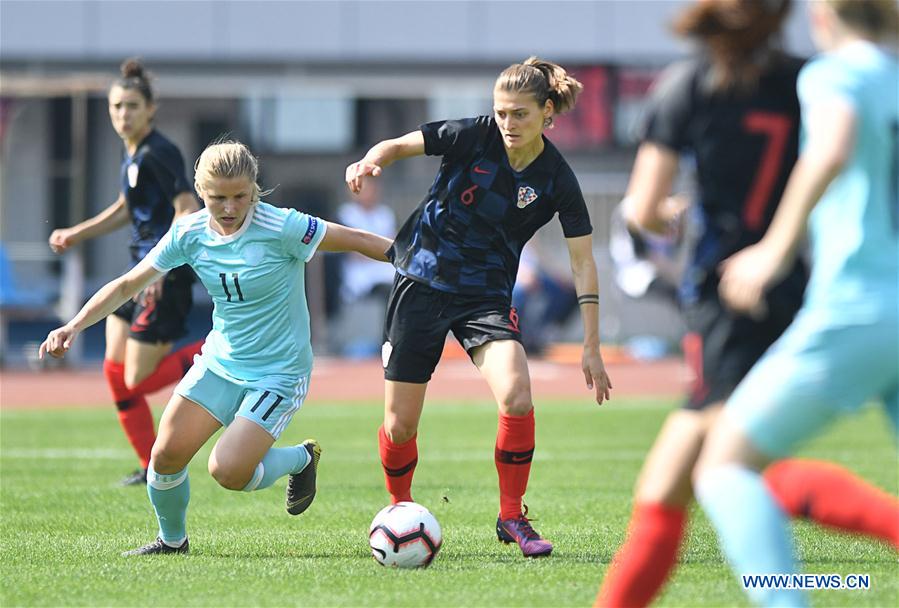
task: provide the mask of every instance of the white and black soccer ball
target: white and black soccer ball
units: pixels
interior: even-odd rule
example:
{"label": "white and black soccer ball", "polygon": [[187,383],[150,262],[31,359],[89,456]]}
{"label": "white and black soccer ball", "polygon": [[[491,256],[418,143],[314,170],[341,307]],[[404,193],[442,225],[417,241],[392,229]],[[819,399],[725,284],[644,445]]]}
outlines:
{"label": "white and black soccer ball", "polygon": [[401,502],[384,508],[374,517],[370,527],[369,542],[373,558],[381,565],[403,568],[416,568],[429,566],[438,552],[442,544],[442,533],[440,525],[428,509],[414,502]]}

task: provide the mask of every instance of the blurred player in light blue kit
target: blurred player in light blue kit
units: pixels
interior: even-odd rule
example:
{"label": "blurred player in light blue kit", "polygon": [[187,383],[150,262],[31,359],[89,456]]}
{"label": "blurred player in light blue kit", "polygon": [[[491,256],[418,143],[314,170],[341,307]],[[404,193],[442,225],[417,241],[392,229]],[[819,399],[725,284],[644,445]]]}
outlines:
{"label": "blurred player in light blue kit", "polygon": [[309,316],[304,287],[304,266],[317,251],[356,251],[383,262],[392,241],[368,232],[330,223],[294,210],[275,207],[258,199],[263,193],[257,183],[258,163],[247,147],[234,141],[208,146],[196,164],[195,187],[207,208],[180,219],[135,268],[101,288],[68,324],[49,333],[39,352],[61,357],[81,331],[113,312],[118,306],[170,269],[188,263],[214,299],[213,324],[200,356],[176,388],[162,416],[148,471],[148,493],[161,528],[157,540],[125,555],[187,552],[186,513],[189,497],[187,465],[194,455],[221,426],[228,427],[218,440],[208,460],[209,473],[226,489],[249,491],[263,489],[288,474],[287,511],[296,516],[312,503],[320,448],[314,439],[293,447],[272,447],[306,397],[313,360]]}
{"label": "blurred player in light blue kit", "polygon": [[[810,4],[812,28],[821,55],[802,69],[797,86],[802,109],[803,148],[770,227],[763,239],[722,263],[721,296],[733,309],[765,315],[765,292],[793,262],[807,223],[812,245],[812,274],[803,306],[790,328],[757,364],[729,399],[725,412],[708,437],[696,477],[697,497],[718,531],[724,551],[737,574],[789,574],[796,571],[786,519],[757,473],[770,461],[788,454],[840,415],[856,411],[869,399],[882,400],[895,427],[899,400],[899,186],[897,174],[899,135],[899,63],[874,43],[883,36],[896,33],[899,22],[896,3],[891,0],[822,0]],[[785,589],[750,589],[754,601],[767,606],[803,605],[806,600],[800,591]]]}

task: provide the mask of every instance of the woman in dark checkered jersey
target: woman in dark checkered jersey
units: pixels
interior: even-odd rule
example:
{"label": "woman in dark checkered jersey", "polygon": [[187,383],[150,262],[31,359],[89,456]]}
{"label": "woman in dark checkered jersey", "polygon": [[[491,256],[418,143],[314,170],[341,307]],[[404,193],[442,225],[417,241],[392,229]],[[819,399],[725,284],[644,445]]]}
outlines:
{"label": "woman in dark checkered jersey", "polygon": [[588,389],[594,390],[598,404],[609,398],[611,386],[599,350],[598,287],[590,220],[576,177],[557,149],[543,134],[556,116],[572,108],[582,85],[558,65],[532,57],[501,72],[493,91],[493,115],[424,124],[419,130],[374,145],[362,159],[346,168],[346,182],[354,193],[396,160],[424,154],[442,157],[440,168],[428,194],[400,230],[389,255],[397,271],[389,301],[382,352],[386,383],[385,419],[379,431],[380,454],[388,490],[394,503],[411,500],[411,483],[418,456],[416,437],[428,382],[440,358],[448,331],[452,331],[490,386],[499,407],[499,423],[495,452],[500,490],[500,509],[496,530],[499,540],[518,543],[525,557],[549,555],[553,546],[533,529],[522,506],[534,450],[534,412],[526,354],[522,346],[518,316],[510,301],[522,248],[535,232],[558,214],[567,245],[584,325],[583,371]]}

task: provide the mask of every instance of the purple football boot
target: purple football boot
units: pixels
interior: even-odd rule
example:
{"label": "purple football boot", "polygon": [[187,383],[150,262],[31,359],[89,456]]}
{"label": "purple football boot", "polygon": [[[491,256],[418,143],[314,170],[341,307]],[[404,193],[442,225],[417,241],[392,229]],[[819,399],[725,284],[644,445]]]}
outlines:
{"label": "purple football boot", "polygon": [[505,543],[517,543],[525,557],[541,557],[550,555],[553,549],[552,543],[542,538],[532,527],[527,517],[522,513],[516,518],[503,520],[497,519],[496,529],[498,540]]}

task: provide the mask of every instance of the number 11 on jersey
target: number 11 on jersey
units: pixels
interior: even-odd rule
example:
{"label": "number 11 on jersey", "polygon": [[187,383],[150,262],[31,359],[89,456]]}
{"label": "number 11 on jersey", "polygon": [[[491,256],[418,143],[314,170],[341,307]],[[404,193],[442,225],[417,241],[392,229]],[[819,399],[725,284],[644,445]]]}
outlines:
{"label": "number 11 on jersey", "polygon": [[[228,287],[228,278],[226,273],[219,273],[223,289],[227,298],[227,302],[232,302],[232,295]],[[245,300],[244,299],[239,283],[238,273],[231,273],[231,279],[233,283],[233,286],[240,302]]]}

